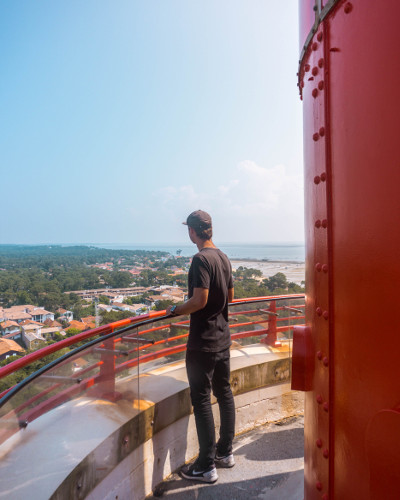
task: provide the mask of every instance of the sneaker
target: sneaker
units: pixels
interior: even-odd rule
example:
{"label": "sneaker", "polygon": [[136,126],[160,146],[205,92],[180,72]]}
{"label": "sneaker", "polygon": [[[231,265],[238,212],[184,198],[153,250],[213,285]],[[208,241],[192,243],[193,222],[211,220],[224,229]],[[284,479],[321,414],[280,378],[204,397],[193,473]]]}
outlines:
{"label": "sneaker", "polygon": [[189,466],[184,467],[180,472],[180,474],[183,478],[191,480],[196,480],[208,483],[215,483],[218,479],[218,477],[215,465],[210,466],[206,469],[202,469],[196,462]]}
{"label": "sneaker", "polygon": [[219,456],[217,453],[214,460],[215,460],[216,465],[217,465],[224,468],[230,468],[234,466],[235,465],[235,461],[233,455],[233,454],[226,455],[224,456]]}

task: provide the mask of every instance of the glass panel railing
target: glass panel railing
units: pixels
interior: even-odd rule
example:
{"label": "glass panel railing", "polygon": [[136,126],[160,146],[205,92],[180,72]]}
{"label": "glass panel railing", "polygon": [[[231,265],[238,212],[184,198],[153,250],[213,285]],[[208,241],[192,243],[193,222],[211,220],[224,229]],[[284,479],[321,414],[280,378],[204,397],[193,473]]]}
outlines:
{"label": "glass panel railing", "polygon": [[[15,484],[27,494],[34,484],[40,489],[43,498],[50,496],[73,469],[109,435],[155,402],[187,386],[184,360],[189,329],[189,316],[165,317],[147,320],[92,341],[56,360],[23,381],[0,400],[0,456],[7,458],[0,463],[0,481],[4,484],[3,491],[11,495]],[[304,323],[304,296],[281,298],[248,299],[231,304],[229,310],[233,357],[242,355],[244,349],[253,349],[257,354],[271,352],[290,359],[292,331],[295,324]],[[93,466],[99,480],[107,475],[112,467],[111,463],[105,463],[106,457],[96,456]],[[40,454],[36,465],[26,458],[34,456],[42,449],[48,452]]]}

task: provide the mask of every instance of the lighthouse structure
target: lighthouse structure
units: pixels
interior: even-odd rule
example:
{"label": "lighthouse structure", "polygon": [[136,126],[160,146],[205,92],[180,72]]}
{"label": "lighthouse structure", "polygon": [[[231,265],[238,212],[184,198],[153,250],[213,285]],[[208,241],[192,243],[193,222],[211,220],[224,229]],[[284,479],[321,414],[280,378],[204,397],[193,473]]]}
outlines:
{"label": "lighthouse structure", "polygon": [[305,499],[376,500],[400,499],[400,318],[397,313],[400,300],[400,56],[400,3],[396,0],[362,0],[342,1],[300,0],[300,55],[298,79],[299,91],[304,106],[304,151],[306,242],[306,327],[297,327],[294,335],[293,388],[305,390]]}

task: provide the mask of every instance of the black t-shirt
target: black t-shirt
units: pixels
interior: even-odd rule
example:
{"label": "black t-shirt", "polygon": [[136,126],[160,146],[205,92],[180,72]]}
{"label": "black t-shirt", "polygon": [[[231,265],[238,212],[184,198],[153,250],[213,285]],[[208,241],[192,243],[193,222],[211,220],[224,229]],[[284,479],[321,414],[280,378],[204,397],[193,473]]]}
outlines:
{"label": "black t-shirt", "polygon": [[208,301],[204,308],[191,314],[189,339],[186,347],[190,350],[196,350],[212,352],[219,352],[231,346],[231,341],[228,320],[228,289],[233,287],[232,271],[229,259],[223,252],[216,248],[205,247],[193,257],[188,278],[189,298],[193,296],[193,288],[205,288],[209,290]]}

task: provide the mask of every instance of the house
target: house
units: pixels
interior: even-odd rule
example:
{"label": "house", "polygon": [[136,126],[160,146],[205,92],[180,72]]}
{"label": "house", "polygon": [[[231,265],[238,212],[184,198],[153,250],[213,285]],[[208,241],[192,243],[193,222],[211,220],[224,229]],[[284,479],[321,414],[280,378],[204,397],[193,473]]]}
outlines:
{"label": "house", "polygon": [[20,334],[21,330],[20,325],[15,321],[10,320],[6,320],[0,323],[0,333],[2,336],[10,334]]}
{"label": "house", "polygon": [[112,310],[112,306],[110,305],[103,304],[99,304],[98,307],[99,311],[103,311],[104,313],[104,311],[108,312]]}
{"label": "house", "polygon": [[14,341],[10,339],[2,339],[4,338],[0,339],[0,361],[2,361],[10,356],[17,355],[22,355],[25,351],[19,344]]}
{"label": "house", "polygon": [[59,327],[61,329],[62,327],[61,323],[55,320],[53,321],[49,319],[47,320],[45,320],[44,325],[47,327]]}
{"label": "house", "polygon": [[62,335],[65,335],[65,333],[61,328],[57,327],[48,327],[46,328],[42,328],[41,334],[43,338],[47,340],[47,341],[55,339],[54,338],[56,333],[58,333]]}
{"label": "house", "polygon": [[30,329],[26,330],[28,331],[22,330],[22,340],[28,350],[35,350],[40,348],[41,347],[45,344],[45,340],[40,333],[34,330],[28,330]]}
{"label": "house", "polygon": [[45,320],[49,319],[54,320],[54,313],[49,312],[44,309],[34,307],[36,308],[30,309],[28,310],[29,314],[31,314],[33,320],[39,322],[43,323]]}
{"label": "house", "polygon": [[70,329],[76,329],[82,331],[90,329],[90,328],[87,324],[76,320],[73,320],[69,323],[67,331]]}
{"label": "house", "polygon": [[58,319],[61,321],[69,322],[73,320],[73,312],[68,310],[62,309],[64,308],[60,308],[55,312],[58,313],[60,315]]}

